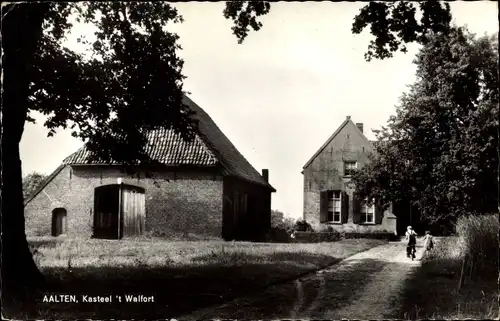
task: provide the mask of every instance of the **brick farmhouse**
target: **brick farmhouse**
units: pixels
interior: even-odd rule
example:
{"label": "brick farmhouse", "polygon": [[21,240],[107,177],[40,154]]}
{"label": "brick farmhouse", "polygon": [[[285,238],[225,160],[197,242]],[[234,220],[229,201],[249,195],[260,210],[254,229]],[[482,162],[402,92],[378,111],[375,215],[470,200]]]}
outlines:
{"label": "brick farmhouse", "polygon": [[374,142],[368,140],[363,132],[363,123],[354,123],[348,115],[345,120],[303,167],[304,189],[304,201],[303,218],[316,229],[323,230],[329,227],[341,232],[368,233],[382,233],[399,234],[403,233],[410,222],[406,219],[407,215],[397,215],[408,211],[408,205],[402,204],[392,204],[387,210],[383,211],[376,206],[370,206],[364,205],[354,192],[355,188],[353,184],[349,184],[353,171],[362,168],[369,160],[368,156],[374,152]]}
{"label": "brick farmhouse", "polygon": [[221,237],[227,240],[258,240],[263,238],[270,228],[271,194],[276,190],[268,183],[268,170],[263,170],[261,174],[243,157],[205,111],[186,96],[184,102],[195,114],[199,127],[199,132],[193,141],[187,142],[170,129],[157,129],[149,132],[146,150],[152,159],[161,163],[161,169],[146,171],[140,168],[132,175],[125,173],[118,164],[92,161],[88,150],[84,146],[65,159],[59,167],[44,181],[39,189],[25,202],[26,232],[28,236],[69,235],[73,236],[117,239],[148,234],[164,236],[181,233]]}

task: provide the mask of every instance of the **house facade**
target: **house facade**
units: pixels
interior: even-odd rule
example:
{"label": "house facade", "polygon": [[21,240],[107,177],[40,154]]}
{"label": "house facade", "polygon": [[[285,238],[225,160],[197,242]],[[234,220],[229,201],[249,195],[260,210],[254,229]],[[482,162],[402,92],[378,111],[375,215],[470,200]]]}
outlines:
{"label": "house facade", "polygon": [[149,132],[146,150],[152,159],[159,162],[161,166],[148,170],[138,167],[132,175],[124,172],[119,164],[94,161],[87,149],[83,147],[65,159],[59,167],[48,177],[37,191],[25,201],[26,232],[27,236],[71,235],[71,236],[118,239],[149,234],[160,236],[189,233],[222,238],[228,240],[261,240],[270,229],[271,195],[275,190],[268,182],[269,172],[266,168],[261,174],[246,160],[206,113],[187,96],[183,101],[194,113],[198,122],[199,132],[193,141],[187,143],[179,135],[168,129],[157,129]]}
{"label": "house facade", "polygon": [[361,168],[369,161],[368,156],[374,152],[373,143],[368,140],[363,132],[363,123],[354,123],[348,115],[345,120],[303,167],[304,187],[304,203],[303,218],[312,225],[315,230],[322,230],[330,227],[337,231],[344,232],[375,233],[385,233],[398,234],[397,218],[393,211],[393,205],[383,212],[376,205],[370,206],[363,203],[355,193],[355,187],[350,183],[352,173]]}

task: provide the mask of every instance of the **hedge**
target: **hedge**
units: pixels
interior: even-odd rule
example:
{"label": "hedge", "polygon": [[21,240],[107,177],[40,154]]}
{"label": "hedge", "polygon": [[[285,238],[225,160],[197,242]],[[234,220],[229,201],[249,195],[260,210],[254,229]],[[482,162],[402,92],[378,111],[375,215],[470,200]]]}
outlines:
{"label": "hedge", "polygon": [[368,239],[384,239],[389,241],[397,239],[397,236],[391,233],[368,233],[346,232],[295,232],[294,235],[295,242],[304,243],[334,242],[343,239],[370,238]]}
{"label": "hedge", "polygon": [[392,233],[364,233],[351,232],[347,233],[343,233],[343,238],[350,239],[362,238],[379,239],[395,240],[398,237]]}
{"label": "hedge", "polygon": [[340,233],[338,232],[295,232],[294,234],[296,242],[305,243],[333,242],[338,241],[342,238]]}

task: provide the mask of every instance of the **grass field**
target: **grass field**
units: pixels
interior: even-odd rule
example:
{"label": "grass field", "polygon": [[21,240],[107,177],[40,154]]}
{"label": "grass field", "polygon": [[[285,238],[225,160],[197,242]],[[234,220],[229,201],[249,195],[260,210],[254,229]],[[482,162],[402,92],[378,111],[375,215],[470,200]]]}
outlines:
{"label": "grass field", "polygon": [[498,319],[498,285],[495,277],[479,277],[468,280],[460,290],[458,289],[462,265],[462,254],[459,247],[461,240],[457,237],[437,238],[436,246],[432,253],[424,257],[421,268],[416,270],[412,278],[408,281],[404,295],[404,303],[399,317],[403,319],[428,319],[443,320],[456,319],[460,320],[469,319]]}
{"label": "grass field", "polygon": [[[355,253],[386,243],[386,241],[365,239],[350,239],[332,243],[293,244],[207,241],[195,241],[191,242],[155,240],[94,240],[68,239],[56,242],[41,238],[29,240],[35,259],[48,283],[47,291],[41,293],[35,310],[40,311],[34,317],[45,319],[80,318],[94,319],[113,318],[170,318],[200,308],[222,303],[235,297],[260,291],[267,286],[295,278],[301,275],[332,264]],[[81,302],[59,303],[43,302],[43,296],[50,294],[63,294],[74,295]],[[117,296],[132,294],[154,297],[154,302],[142,303],[117,303]],[[110,303],[82,303],[82,295],[97,296],[112,296],[114,301]]]}

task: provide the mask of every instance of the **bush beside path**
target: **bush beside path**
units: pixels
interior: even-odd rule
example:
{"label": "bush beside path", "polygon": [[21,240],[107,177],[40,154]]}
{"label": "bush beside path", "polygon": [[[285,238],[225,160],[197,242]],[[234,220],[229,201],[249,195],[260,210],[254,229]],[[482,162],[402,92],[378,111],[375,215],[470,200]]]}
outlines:
{"label": "bush beside path", "polygon": [[492,215],[472,215],[461,217],[457,223],[457,236],[453,237],[436,238],[436,247],[430,254],[424,257],[421,267],[406,281],[400,312],[396,317],[402,319],[435,319],[439,320],[454,319],[462,320],[467,319],[499,319],[499,291],[498,287],[499,253],[498,232],[500,227],[498,214]]}

